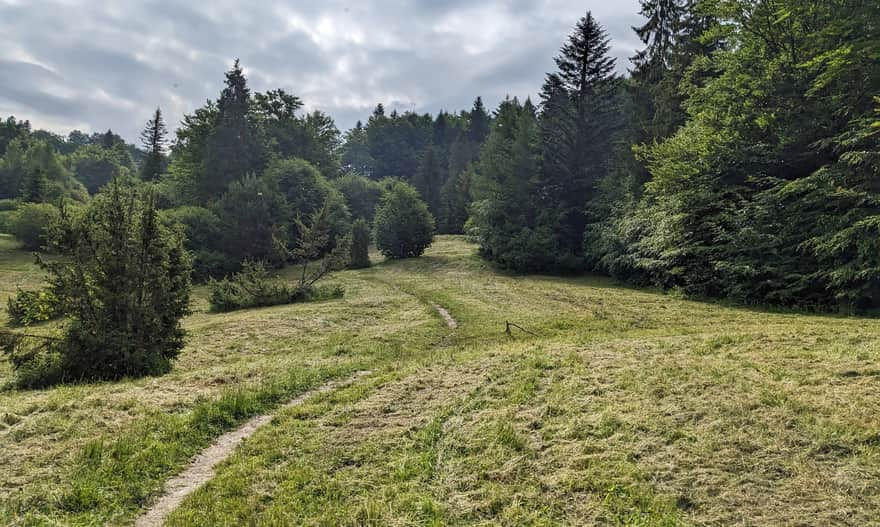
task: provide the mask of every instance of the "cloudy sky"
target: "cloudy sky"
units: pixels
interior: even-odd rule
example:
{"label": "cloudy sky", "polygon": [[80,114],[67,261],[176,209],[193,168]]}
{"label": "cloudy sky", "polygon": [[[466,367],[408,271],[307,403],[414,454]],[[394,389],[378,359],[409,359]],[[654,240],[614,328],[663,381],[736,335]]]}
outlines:
{"label": "cloudy sky", "polygon": [[590,9],[610,33],[621,74],[629,67],[627,59],[639,45],[630,27],[639,23],[638,0],[210,0],[0,0],[0,116],[12,115],[63,134],[76,127],[87,132],[111,128],[133,142],[155,106],[162,106],[172,129],[186,113],[219,94],[225,69],[239,56],[253,90],[282,88],[301,97],[309,109],[320,109],[333,115],[341,129],[351,128],[358,119],[365,119],[378,102],[394,108],[433,112],[468,108],[478,94],[493,108],[506,94],[524,96],[536,94],[545,73],[553,68],[552,58],[579,17]]}

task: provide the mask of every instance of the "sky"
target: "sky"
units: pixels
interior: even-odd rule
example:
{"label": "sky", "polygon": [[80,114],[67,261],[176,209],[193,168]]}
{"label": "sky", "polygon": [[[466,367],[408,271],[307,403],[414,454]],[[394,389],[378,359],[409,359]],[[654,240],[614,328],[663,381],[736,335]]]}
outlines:
{"label": "sky", "polygon": [[506,96],[536,96],[546,73],[554,68],[553,58],[578,20],[590,9],[610,35],[619,73],[624,74],[639,43],[631,27],[640,23],[638,0],[208,0],[0,0],[0,115],[30,120],[33,126],[65,134],[74,128],[89,132],[113,130],[133,143],[157,106],[163,109],[170,129],[175,129],[184,115],[219,95],[225,70],[239,57],[253,91],[281,88],[302,98],[308,110],[319,109],[333,116],[342,131],[367,118],[378,102],[395,109],[427,112],[468,110],[479,94],[491,109]]}

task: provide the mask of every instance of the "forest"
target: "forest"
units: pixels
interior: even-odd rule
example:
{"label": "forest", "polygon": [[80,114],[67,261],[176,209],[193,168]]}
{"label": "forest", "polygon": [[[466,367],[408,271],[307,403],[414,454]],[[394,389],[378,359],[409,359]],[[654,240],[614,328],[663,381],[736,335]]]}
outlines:
{"label": "forest", "polygon": [[280,231],[294,245],[298,235],[295,220],[326,206],[332,240],[344,234],[354,218],[372,222],[376,204],[391,179],[412,185],[429,208],[439,234],[465,234],[478,241],[484,258],[520,273],[601,273],[634,284],[678,290],[689,296],[724,298],[741,303],[843,311],[873,309],[878,303],[878,132],[878,5],[856,1],[697,1],[653,0],[642,3],[646,24],[634,29],[644,44],[628,76],[617,76],[602,23],[587,13],[564,44],[537,100],[510,98],[490,113],[477,96],[472,109],[435,115],[390,112],[379,103],[369,120],[342,134],[324,112],[301,113],[302,100],[282,89],[252,94],[238,61],[226,75],[226,87],[218,98],[189,113],[171,139],[159,109],[144,130],[142,146],[128,145],[112,132],[88,135],[76,130],[64,138],[10,117],[0,127],[0,191],[7,218],[21,216],[21,224],[48,218],[60,199],[81,205],[113,179],[151,188],[165,221],[184,225],[186,248],[194,254],[196,278],[222,277],[250,259],[281,263],[271,239]]}

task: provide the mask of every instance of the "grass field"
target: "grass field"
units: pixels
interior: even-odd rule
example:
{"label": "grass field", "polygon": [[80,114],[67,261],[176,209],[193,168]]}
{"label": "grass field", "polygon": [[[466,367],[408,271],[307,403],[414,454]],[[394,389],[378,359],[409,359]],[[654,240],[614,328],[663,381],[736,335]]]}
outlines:
{"label": "grass field", "polygon": [[[163,483],[219,434],[321,384],[366,369],[373,373],[353,384],[285,410],[238,449],[208,484],[192,495],[168,518],[168,525],[646,525],[880,525],[880,320],[767,312],[688,301],[653,292],[628,289],[599,278],[516,277],[497,272],[476,257],[475,247],[457,238],[441,237],[423,258],[337,274],[331,279],[346,286],[345,299],[219,315],[206,313],[205,291],[195,291],[195,313],[186,320],[189,342],[171,374],[157,378],[29,391],[0,391],[0,522],[10,525],[127,525],[153,501]],[[37,283],[41,276],[7,238],[0,239],[0,296],[14,291],[17,282]],[[451,331],[433,305],[446,307],[460,325]],[[504,333],[508,319],[535,333]],[[0,366],[0,384],[8,384],[8,366]]]}

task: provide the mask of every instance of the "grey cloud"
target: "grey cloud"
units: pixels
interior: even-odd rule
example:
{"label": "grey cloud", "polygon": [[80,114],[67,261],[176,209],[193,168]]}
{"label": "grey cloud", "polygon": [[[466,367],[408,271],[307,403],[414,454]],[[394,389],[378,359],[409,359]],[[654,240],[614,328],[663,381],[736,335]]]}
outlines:
{"label": "grey cloud", "polygon": [[535,96],[555,54],[579,17],[591,8],[612,36],[619,71],[623,74],[638,43],[630,27],[639,23],[637,0],[587,0],[577,4],[567,0],[407,0],[359,1],[349,0],[258,2],[239,0],[217,0],[199,3],[169,0],[31,0],[0,3],[0,108],[63,133],[86,122],[92,131],[112,128],[133,141],[154,107],[162,106],[172,125],[209,98],[216,98],[222,86],[223,73],[237,56],[241,59],[254,90],[281,88],[300,96],[310,109],[320,109],[335,117],[342,130],[367,117],[376,103],[420,111],[457,110],[469,107],[478,94],[492,107],[506,95]]}

